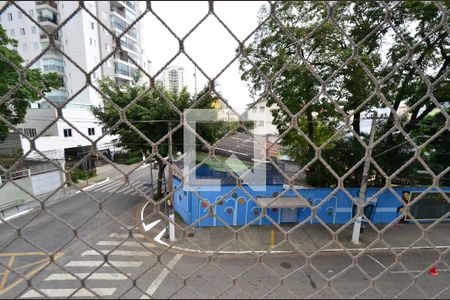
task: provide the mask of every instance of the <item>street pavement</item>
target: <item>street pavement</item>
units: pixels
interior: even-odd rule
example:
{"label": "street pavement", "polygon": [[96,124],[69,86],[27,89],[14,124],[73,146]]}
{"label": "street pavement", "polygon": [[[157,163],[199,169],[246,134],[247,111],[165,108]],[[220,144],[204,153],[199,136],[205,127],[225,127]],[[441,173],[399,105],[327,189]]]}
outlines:
{"label": "street pavement", "polygon": [[[300,298],[311,296],[321,298],[351,297],[361,293],[361,297],[374,298],[393,297],[405,290],[404,297],[415,298],[431,297],[450,298],[450,275],[446,266],[442,264],[438,265],[439,276],[431,276],[427,271],[430,265],[439,258],[450,265],[450,254],[444,249],[405,252],[400,255],[398,262],[391,252],[355,254],[353,258],[347,253],[318,253],[308,259],[299,253],[283,254],[213,255],[185,253],[166,248],[143,235],[136,225],[139,221],[136,214],[146,202],[145,195],[148,191],[149,168],[142,168],[130,175],[130,181],[139,191],[126,185],[120,176],[110,176],[111,180],[80,193],[73,194],[49,207],[48,212],[37,210],[9,221],[16,227],[0,224],[0,298],[135,298],[197,298],[202,297],[239,298],[256,297],[279,298]],[[46,252],[52,253],[52,264]],[[9,266],[14,272],[8,271],[4,266]],[[96,201],[102,202],[100,207]],[[363,293],[372,284],[371,288]]]}

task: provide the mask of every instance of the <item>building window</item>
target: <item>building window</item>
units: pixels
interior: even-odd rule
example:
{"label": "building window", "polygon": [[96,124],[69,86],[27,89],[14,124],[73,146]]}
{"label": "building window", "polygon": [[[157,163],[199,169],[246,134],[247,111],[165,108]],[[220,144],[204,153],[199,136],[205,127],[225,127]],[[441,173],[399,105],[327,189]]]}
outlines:
{"label": "building window", "polygon": [[34,26],[31,27],[31,32],[32,34],[36,34],[36,27]]}
{"label": "building window", "polygon": [[95,135],[95,128],[88,128],[88,135],[91,136]]}
{"label": "building window", "polygon": [[38,43],[34,43],[33,46],[33,48],[36,52],[38,49]]}
{"label": "building window", "polygon": [[19,11],[18,14],[18,19],[22,19],[23,17],[23,13]]}
{"label": "building window", "polygon": [[94,22],[90,22],[91,28],[93,31],[95,27]]}
{"label": "building window", "polygon": [[265,106],[260,106],[260,112],[264,112],[265,110]]}
{"label": "building window", "polygon": [[102,127],[102,135],[103,135],[107,132],[107,128],[106,127]]}
{"label": "building window", "polygon": [[106,51],[109,51],[110,49],[110,45],[107,43],[105,43],[105,47]]}
{"label": "building window", "polygon": [[257,112],[257,108],[255,107],[252,108],[252,113],[256,113]]}
{"label": "building window", "polygon": [[15,36],[15,30],[14,29],[10,29],[10,36],[13,37]]}
{"label": "building window", "polygon": [[95,38],[93,41],[94,47],[98,46],[97,45]]}
{"label": "building window", "polygon": [[12,13],[8,13],[8,20],[11,21],[13,20],[13,16]]}
{"label": "building window", "polygon": [[72,129],[65,129],[63,130],[64,136],[65,137],[72,137]]}
{"label": "building window", "polygon": [[260,126],[264,126],[264,121],[259,121],[258,124]]}
{"label": "building window", "polygon": [[90,38],[89,40],[90,42],[91,47],[93,45],[92,38]]}
{"label": "building window", "polygon": [[29,10],[28,14],[29,12],[29,16],[34,17],[34,10]]}
{"label": "building window", "polygon": [[34,128],[25,128],[23,132],[24,132],[25,135],[31,138],[35,137],[37,134],[36,129]]}
{"label": "building window", "polygon": [[25,35],[25,28],[21,28],[20,30],[20,34],[23,35]]}
{"label": "building window", "polygon": [[23,51],[26,52],[27,52],[27,44],[25,43],[23,44],[22,45]]}

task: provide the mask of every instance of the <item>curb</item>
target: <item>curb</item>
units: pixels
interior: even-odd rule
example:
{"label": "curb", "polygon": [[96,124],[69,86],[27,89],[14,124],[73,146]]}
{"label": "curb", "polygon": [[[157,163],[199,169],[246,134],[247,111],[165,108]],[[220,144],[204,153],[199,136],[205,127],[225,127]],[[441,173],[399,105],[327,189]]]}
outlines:
{"label": "curb", "polygon": [[[110,179],[108,176],[107,178],[101,181],[88,186],[81,189],[83,191],[90,190],[92,188],[110,181]],[[77,194],[81,192],[80,189],[73,194]]]}
{"label": "curb", "polygon": [[[36,205],[35,207],[32,207],[16,214],[15,214],[2,219],[8,221],[27,214],[33,212],[41,207],[40,205]],[[110,180],[109,176],[107,178],[99,182],[93,184],[81,189],[83,191],[88,190],[98,185],[103,184],[110,181]],[[66,197],[61,197],[63,198],[55,199],[52,201],[47,201],[45,207],[48,208],[55,204],[59,203],[63,199]],[[65,195],[67,198],[72,196],[81,192],[82,191],[78,190],[73,193],[74,194]],[[0,220],[0,224],[3,224],[3,221]]]}
{"label": "curb", "polygon": [[[153,238],[155,242],[165,247],[169,247],[172,249],[188,253],[203,254],[217,254],[240,255],[256,253],[257,254],[290,254],[297,253],[299,252],[288,250],[280,250],[272,251],[268,250],[246,251],[217,251],[205,250],[203,251],[194,249],[178,247],[179,246],[173,246],[161,240],[161,238],[166,231],[165,227],[161,232]],[[370,252],[388,252],[394,250],[420,250],[443,249],[449,249],[450,246],[438,246],[434,247],[428,246],[418,246],[414,247],[393,247],[389,248],[385,247],[371,248],[349,248],[345,249],[339,248],[326,249],[319,251],[325,253],[337,253],[349,251],[350,252],[361,252],[365,251]],[[145,208],[150,202],[147,202],[141,209],[140,217],[140,221],[145,233],[160,223],[160,219],[153,222],[149,224],[145,224],[143,215]]]}

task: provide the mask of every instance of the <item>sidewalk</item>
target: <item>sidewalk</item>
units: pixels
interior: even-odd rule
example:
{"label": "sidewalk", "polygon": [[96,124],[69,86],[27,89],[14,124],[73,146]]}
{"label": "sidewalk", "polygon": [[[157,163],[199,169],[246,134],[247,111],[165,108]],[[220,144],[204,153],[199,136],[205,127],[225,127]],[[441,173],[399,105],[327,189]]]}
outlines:
{"label": "sidewalk", "polygon": [[[47,207],[56,203],[64,200],[80,192],[80,189],[84,189],[88,192],[89,188],[88,187],[106,180],[109,178],[110,180],[124,176],[112,166],[108,164],[97,167],[97,175],[89,180],[80,180],[73,186],[67,186],[59,190],[47,200],[47,198],[51,193],[40,195],[36,197],[39,201],[44,201]],[[26,213],[41,206],[39,202],[35,200],[22,204],[17,210],[15,207],[4,211],[4,215],[0,213],[1,218],[8,220]],[[139,164],[135,164],[131,165],[115,164],[122,172],[127,173],[134,169]]]}
{"label": "sidewalk", "polygon": [[[147,239],[157,243],[164,249],[171,245],[174,250],[197,253],[218,251],[224,254],[244,254],[250,251],[261,252],[271,251],[275,253],[287,253],[301,251],[308,255],[320,251],[330,252],[357,251],[367,248],[373,251],[389,251],[389,246],[395,251],[401,251],[410,246],[414,249],[428,249],[434,244],[437,248],[450,248],[450,223],[439,224],[428,231],[428,238],[432,244],[422,238],[422,230],[414,224],[396,224],[388,228],[383,235],[383,242],[380,240],[376,241],[377,237],[376,231],[368,226],[360,236],[360,245],[354,245],[351,241],[353,223],[346,226],[332,224],[329,228],[335,232],[342,228],[336,236],[339,243],[333,241],[332,234],[320,224],[307,224],[294,228],[295,224],[280,226],[283,231],[278,230],[275,226],[261,226],[257,225],[245,227],[232,227],[237,233],[237,238],[234,238],[234,231],[226,227],[194,228],[186,229],[183,236],[183,229],[187,227],[180,218],[176,218],[176,233],[177,241],[172,243],[164,237],[165,229],[165,223],[163,219],[151,229],[144,233]],[[275,229],[275,244],[272,248],[272,229]],[[146,224],[156,223],[158,219],[145,220]],[[380,231],[388,225],[378,225],[377,227]],[[430,224],[421,224],[426,229]]]}

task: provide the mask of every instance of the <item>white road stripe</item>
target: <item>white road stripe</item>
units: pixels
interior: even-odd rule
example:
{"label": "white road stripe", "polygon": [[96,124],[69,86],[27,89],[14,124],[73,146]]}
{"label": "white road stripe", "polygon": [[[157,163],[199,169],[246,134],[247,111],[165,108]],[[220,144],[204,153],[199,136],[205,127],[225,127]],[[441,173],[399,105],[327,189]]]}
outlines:
{"label": "white road stripe", "polygon": [[[109,254],[110,250],[101,250],[99,251],[103,254],[108,254],[108,256],[132,256],[130,257],[137,256],[149,256],[153,255],[151,252],[147,251],[126,251],[116,250]],[[81,256],[90,256],[101,255],[101,254],[94,250],[88,250],[84,252],[83,252]]]}
{"label": "white road stripe", "polygon": [[120,241],[101,241],[96,244],[96,245],[101,246],[117,246],[120,244],[122,245],[120,246],[131,247],[138,247],[142,248],[143,247],[142,244],[143,245],[149,248],[154,248],[155,246],[154,244],[148,243],[144,243],[140,244],[137,242],[131,241],[127,241],[122,244],[121,243]]}
{"label": "white road stripe", "polygon": [[132,189],[133,188],[127,185],[127,187],[116,192],[116,193],[123,194],[128,194]]}
{"label": "white road stripe", "polygon": [[[123,234],[113,233],[109,235],[109,237],[114,238],[125,239],[129,237],[129,235],[127,234]],[[144,239],[144,235],[139,233],[132,233],[133,237],[137,238]]]}
{"label": "white road stripe", "polygon": [[123,189],[118,191],[118,193],[127,194],[130,192],[134,192],[138,189],[142,187],[139,186],[143,185],[143,182],[139,181],[135,182],[132,181],[131,183],[126,185]]}
{"label": "white road stripe", "polygon": [[178,254],[167,264],[167,268],[165,267],[164,268],[163,270],[158,276],[152,283],[148,289],[146,290],[146,294],[144,294],[141,298],[142,299],[149,299],[147,295],[153,296],[154,293],[162,283],[165,279],[169,273],[169,272],[170,271],[166,268],[172,269],[173,269],[177,262],[181,259],[183,255],[182,254]]}
{"label": "white road stripe", "polygon": [[[112,265],[116,267],[138,267],[143,264],[141,263],[143,262],[131,261],[114,261],[108,260],[108,263],[106,263],[102,266],[108,267]],[[104,261],[72,261],[65,265],[67,267],[97,267],[104,263],[102,262]]]}
{"label": "white road stripe", "polygon": [[[83,279],[84,279],[90,274],[88,273],[73,273],[78,277],[75,277],[68,273],[54,273],[47,277],[44,281],[59,281],[78,280],[78,278]],[[94,273],[86,280],[127,280],[126,276],[120,273]]]}
{"label": "white road stripe", "polygon": [[117,186],[123,182],[121,181],[114,181],[116,182],[112,182],[104,186],[98,187],[98,188],[93,190],[94,192],[95,190],[95,192],[108,190],[116,186]]}
{"label": "white road stripe", "polygon": [[[71,295],[76,289],[70,288],[65,289],[39,289],[39,291],[46,295],[50,298],[58,298],[67,297]],[[93,288],[89,290],[91,290],[100,296],[111,296],[116,290],[116,288]],[[82,288],[75,293],[72,297],[97,297],[93,293],[86,289]],[[43,296],[34,290],[31,290],[20,297],[22,298],[43,298]]]}

